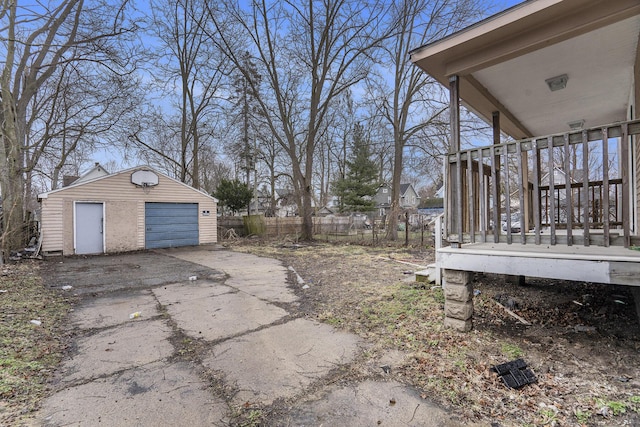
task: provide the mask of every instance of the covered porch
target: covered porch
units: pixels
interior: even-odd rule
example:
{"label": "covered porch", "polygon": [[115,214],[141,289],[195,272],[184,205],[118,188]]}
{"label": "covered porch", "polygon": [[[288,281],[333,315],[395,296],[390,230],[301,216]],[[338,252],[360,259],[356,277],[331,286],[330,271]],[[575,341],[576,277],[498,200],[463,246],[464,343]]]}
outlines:
{"label": "covered porch", "polygon": [[[445,159],[445,207],[444,237],[450,246],[437,249],[437,267],[444,269],[447,325],[463,330],[471,329],[473,308],[470,271],[634,286],[640,291],[640,252],[632,249],[640,243],[638,235],[640,142],[640,119],[636,107],[640,98],[640,4],[636,1],[530,0],[436,42],[412,51],[411,61],[450,89],[450,150]],[[493,145],[463,147],[460,130],[461,104],[493,126]]]}

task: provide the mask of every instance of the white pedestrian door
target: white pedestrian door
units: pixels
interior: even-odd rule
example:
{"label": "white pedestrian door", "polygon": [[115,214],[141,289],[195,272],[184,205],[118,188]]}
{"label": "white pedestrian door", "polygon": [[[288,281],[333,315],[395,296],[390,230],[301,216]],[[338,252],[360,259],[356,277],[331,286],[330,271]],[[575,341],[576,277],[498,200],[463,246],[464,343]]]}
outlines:
{"label": "white pedestrian door", "polygon": [[103,233],[104,229],[103,216],[103,203],[75,203],[75,236],[76,254],[95,254],[104,252],[103,241]]}

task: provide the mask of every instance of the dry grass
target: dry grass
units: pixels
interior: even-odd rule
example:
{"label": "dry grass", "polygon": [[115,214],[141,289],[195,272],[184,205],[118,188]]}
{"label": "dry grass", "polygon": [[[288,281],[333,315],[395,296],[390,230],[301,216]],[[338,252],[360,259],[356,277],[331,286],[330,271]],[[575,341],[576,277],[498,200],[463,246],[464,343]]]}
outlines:
{"label": "dry grass", "polygon": [[[24,422],[24,417],[36,408],[39,401],[47,392],[47,384],[61,359],[65,339],[62,326],[71,304],[60,291],[45,288],[39,275],[38,264],[27,262],[17,265],[4,265],[0,277],[0,304],[2,308],[0,326],[0,425],[16,425]],[[42,322],[38,326],[30,321]]]}
{"label": "dry grass", "polygon": [[[564,330],[542,324],[547,315],[540,313],[541,322],[526,330],[492,301],[491,296],[510,288],[487,277],[475,283],[483,292],[475,298],[476,328],[468,334],[442,328],[444,297],[441,289],[408,280],[407,270],[415,271],[414,267],[385,259],[389,258],[425,265],[433,261],[433,253],[393,248],[368,248],[359,246],[322,244],[296,245],[254,241],[249,244],[240,242],[233,245],[234,250],[277,258],[292,266],[311,286],[303,295],[302,307],[310,316],[365,337],[373,346],[372,351],[402,350],[407,356],[405,364],[394,371],[395,379],[413,384],[427,397],[447,406],[455,406],[469,422],[498,423],[502,426],[589,425],[637,425],[640,421],[640,393],[637,382],[622,382],[615,379],[640,375],[640,342],[603,334],[596,336],[566,334]],[[518,390],[507,389],[490,369],[494,365],[506,362],[522,356],[537,373],[538,382]],[[537,287],[522,292],[533,292],[540,309],[555,311],[546,305],[556,303],[557,297],[539,292]],[[573,322],[577,314],[571,313],[566,318]],[[556,327],[562,316],[555,313]],[[532,317],[534,309],[523,311]]]}

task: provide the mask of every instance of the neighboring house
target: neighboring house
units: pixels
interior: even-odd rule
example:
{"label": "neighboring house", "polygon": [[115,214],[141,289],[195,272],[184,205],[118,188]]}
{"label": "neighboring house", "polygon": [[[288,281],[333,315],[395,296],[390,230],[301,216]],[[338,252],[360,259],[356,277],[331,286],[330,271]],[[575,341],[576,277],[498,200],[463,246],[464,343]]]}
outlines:
{"label": "neighboring house", "polygon": [[98,177],[105,176],[109,174],[97,161],[94,166],[90,170],[86,172],[81,176],[75,176],[67,175],[63,176],[63,188],[70,185],[88,181]]}
{"label": "neighboring house", "polygon": [[420,198],[418,194],[412,184],[409,183],[405,184],[400,184],[400,207],[403,209],[416,209],[420,203]]}
{"label": "neighboring house", "polygon": [[391,196],[391,186],[386,183],[382,183],[379,187],[374,198],[376,205],[377,212],[378,216],[382,217],[386,215],[390,208],[392,199]]}
{"label": "neighboring house", "polygon": [[291,189],[276,188],[275,192],[276,200],[276,207],[275,216],[282,217],[287,217],[298,216],[298,207],[295,198],[293,190]]}
{"label": "neighboring house", "polygon": [[[374,198],[376,204],[377,214],[380,216],[385,216],[389,212],[392,200],[391,195],[391,185],[387,183],[384,183],[380,185]],[[420,199],[412,184],[408,183],[400,184],[400,190],[399,205],[401,209],[416,209],[420,203]]]}
{"label": "neighboring house", "polygon": [[[252,200],[251,205],[251,214],[263,214],[267,217],[288,217],[297,216],[298,209],[294,197],[293,190],[280,188],[276,188],[274,196],[275,204],[273,208],[271,195],[266,186],[256,191],[256,199]],[[246,209],[243,213],[246,214]]]}
{"label": "neighboring house", "polygon": [[[446,197],[444,235],[451,246],[436,249],[437,268],[442,269],[450,295],[461,294],[458,289],[471,289],[471,271],[625,285],[634,293],[640,310],[640,252],[628,249],[640,243],[638,228],[640,192],[640,50],[638,45],[640,29],[640,1],[630,0],[605,2],[596,0],[529,0],[453,34],[412,51],[410,60],[450,90],[450,151],[446,158]],[[492,125],[495,145],[462,150],[460,134],[460,103]],[[468,299],[445,302],[445,325],[467,331],[472,325],[473,301]],[[559,189],[580,188],[581,194],[568,190],[566,200],[548,196],[548,229],[541,229],[544,221],[542,213],[544,186],[553,195]],[[514,205],[518,207],[519,232],[495,226],[503,215],[510,219]],[[544,170],[558,168],[567,176],[578,177],[577,171],[583,169],[578,183],[548,177],[548,185],[543,182]],[[502,134],[513,138],[514,142],[499,143]],[[598,206],[600,217],[594,218],[592,206]],[[579,212],[579,220],[566,213]],[[497,206],[491,200],[501,200],[505,202]]]}
{"label": "neighboring house", "polygon": [[434,194],[434,198],[443,199],[445,194],[445,189],[444,185],[443,185],[439,187]]}
{"label": "neighboring house", "polygon": [[328,217],[336,215],[337,211],[332,208],[328,206],[325,206],[317,210],[316,215],[317,216],[324,217]]}
{"label": "neighboring house", "polygon": [[146,166],[140,166],[112,174],[104,174],[95,168],[88,172],[94,178],[88,178],[86,174],[67,187],[40,194],[38,198],[41,204],[41,232],[43,253],[60,253],[64,255],[83,254],[97,254],[155,248],[196,245],[217,242],[216,199],[204,193]]}

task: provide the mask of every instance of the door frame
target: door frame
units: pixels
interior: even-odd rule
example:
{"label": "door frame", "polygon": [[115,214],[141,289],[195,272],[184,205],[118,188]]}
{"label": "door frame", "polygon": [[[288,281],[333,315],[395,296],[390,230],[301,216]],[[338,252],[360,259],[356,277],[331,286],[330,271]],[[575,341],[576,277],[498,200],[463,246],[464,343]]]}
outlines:
{"label": "door frame", "polygon": [[75,254],[77,250],[77,211],[76,204],[98,204],[102,205],[102,249],[101,253],[105,254],[106,242],[106,207],[104,201],[80,200],[73,200],[73,249]]}

